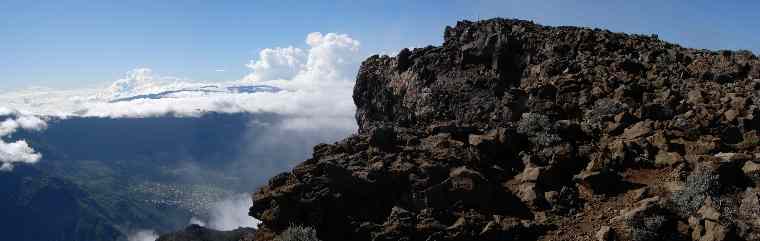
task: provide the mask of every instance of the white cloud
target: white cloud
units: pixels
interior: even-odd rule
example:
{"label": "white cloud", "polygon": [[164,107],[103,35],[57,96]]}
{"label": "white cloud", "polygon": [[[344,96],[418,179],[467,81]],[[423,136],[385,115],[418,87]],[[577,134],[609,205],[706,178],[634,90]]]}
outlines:
{"label": "white cloud", "polygon": [[41,157],[41,155],[37,153],[30,147],[26,141],[21,140],[19,141],[7,143],[3,141],[0,141],[0,163],[2,163],[2,170],[12,170],[13,166],[13,163],[36,163]]}
{"label": "white cloud", "polygon": [[20,129],[32,131],[41,131],[47,128],[47,123],[38,117],[28,115],[24,115],[17,111],[4,108],[6,109],[0,109],[1,114],[8,116],[6,120],[0,122],[0,171],[11,171],[13,168],[15,163],[35,163],[39,161],[42,156],[29,146],[25,140],[19,140],[11,142],[7,142],[2,138],[12,134]]}
{"label": "white cloud", "polygon": [[140,69],[135,69],[127,73],[127,78],[118,80],[113,83],[109,88],[110,92],[116,95],[129,94],[134,92],[137,90],[145,89],[154,85],[153,81],[152,70],[145,68],[138,68]]}
{"label": "white cloud", "polygon": [[209,211],[209,219],[207,223],[195,217],[191,218],[190,223],[208,227],[213,229],[225,231],[233,230],[242,227],[248,227],[255,228],[261,222],[249,216],[248,215],[248,210],[252,205],[252,201],[250,196],[246,194],[239,194],[214,204]]}
{"label": "white cloud", "polygon": [[11,134],[16,131],[19,127],[19,123],[12,119],[7,119],[2,122],[0,122],[0,137],[2,137]]}
{"label": "white cloud", "polygon": [[156,231],[152,230],[139,230],[133,232],[128,235],[128,241],[156,241],[159,237]]}
{"label": "white cloud", "polygon": [[304,50],[290,46],[285,48],[267,48],[260,51],[259,58],[255,61],[251,61],[249,64],[245,65],[253,71],[253,72],[245,78],[250,81],[261,81],[287,79],[291,79],[297,75],[304,67],[307,55]]}
{"label": "white cloud", "polygon": [[299,89],[313,89],[317,88],[328,89],[351,87],[361,60],[359,53],[360,43],[344,34],[329,33],[325,34],[315,32],[307,35],[305,42],[310,46],[308,50],[291,47],[285,48],[265,49],[261,51],[259,59],[247,66],[254,71],[243,79],[246,81],[264,83]]}
{"label": "white cloud", "polygon": [[26,130],[41,131],[47,128],[47,123],[41,119],[35,116],[25,115],[21,115],[23,116],[20,116],[15,120],[21,128]]}
{"label": "white cloud", "polygon": [[358,41],[351,39],[348,35],[331,33],[324,35],[317,32],[308,34],[306,41],[309,46],[311,46],[306,67],[299,77],[308,80],[320,80],[346,82],[352,81],[356,74],[356,70],[360,61],[357,54],[359,50],[360,43]]}

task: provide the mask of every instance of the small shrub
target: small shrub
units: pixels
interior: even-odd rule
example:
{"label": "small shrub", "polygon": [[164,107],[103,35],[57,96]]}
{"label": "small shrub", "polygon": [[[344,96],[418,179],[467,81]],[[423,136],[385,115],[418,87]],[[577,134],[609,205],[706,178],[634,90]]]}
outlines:
{"label": "small shrub", "polygon": [[552,212],[553,211],[560,214],[574,214],[581,209],[583,205],[579,196],[577,189],[574,187],[565,186],[560,190],[557,202],[552,208]]}
{"label": "small shrub", "polygon": [[292,225],[278,236],[275,239],[275,241],[321,241],[317,237],[317,233],[315,229],[311,227],[298,225]]}
{"label": "small shrub", "polygon": [[660,230],[665,224],[667,220],[664,216],[658,215],[649,216],[640,218],[635,218],[628,221],[628,224],[631,229],[631,237],[633,241],[645,241],[660,240]]}
{"label": "small shrub", "polygon": [[756,217],[760,217],[760,197],[758,192],[754,192],[750,189],[747,189],[743,195],[739,208],[739,216],[744,219],[757,226],[760,227],[760,220]]}
{"label": "small shrub", "polygon": [[517,125],[517,132],[528,137],[529,140],[536,145],[546,147],[557,143],[561,141],[561,138],[556,134],[551,121],[548,116],[536,113],[524,113]]}
{"label": "small shrub", "polygon": [[611,118],[620,113],[625,112],[628,106],[623,103],[619,102],[615,100],[607,99],[600,99],[595,102],[593,109],[586,115],[601,121],[601,118]]}
{"label": "small shrub", "polygon": [[760,136],[759,138],[755,131],[751,131],[744,134],[743,142],[739,143],[739,148],[752,148],[757,146],[760,145]]}
{"label": "small shrub", "polygon": [[708,170],[696,170],[688,176],[685,186],[683,189],[674,193],[671,198],[671,207],[676,214],[683,217],[687,217],[696,211],[703,205],[706,198],[714,198],[718,196],[718,190],[720,186],[718,175],[712,171]]}

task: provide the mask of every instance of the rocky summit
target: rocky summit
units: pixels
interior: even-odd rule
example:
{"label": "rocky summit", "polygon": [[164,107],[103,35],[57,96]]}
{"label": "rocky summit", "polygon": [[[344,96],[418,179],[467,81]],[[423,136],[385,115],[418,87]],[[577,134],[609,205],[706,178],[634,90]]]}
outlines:
{"label": "rocky summit", "polygon": [[321,241],[354,240],[693,240],[697,241],[760,240],[760,81],[760,60],[748,51],[710,51],[685,48],[650,36],[616,33],[605,30],[574,27],[549,27],[522,20],[493,19],[475,22],[463,21],[445,29],[443,46],[401,50],[395,57],[373,56],[362,63],[356,82],[353,98],[357,108],[358,133],[339,142],[315,146],[313,157],[296,166],[291,172],[278,174],[254,194],[250,215],[262,221],[255,240],[271,240],[292,225],[314,226]]}

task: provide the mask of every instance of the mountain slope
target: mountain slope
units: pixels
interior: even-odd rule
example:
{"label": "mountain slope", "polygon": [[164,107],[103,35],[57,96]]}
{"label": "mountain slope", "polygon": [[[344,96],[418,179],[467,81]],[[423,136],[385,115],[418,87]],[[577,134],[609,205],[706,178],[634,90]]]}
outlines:
{"label": "mountain slope", "polygon": [[632,240],[760,240],[758,173],[760,112],[760,60],[749,52],[691,50],[659,40],[656,36],[629,35],[596,29],[543,26],[520,20],[494,19],[476,22],[463,21],[445,30],[443,46],[401,51],[396,57],[374,56],[366,60],[359,71],[354,92],[359,133],[334,144],[315,146],[313,156],[290,171],[276,176],[254,194],[250,215],[262,221],[256,240],[270,240],[293,223],[316,227],[322,240]]}
{"label": "mountain slope", "polygon": [[29,166],[18,166],[11,172],[0,172],[0,206],[2,210],[3,217],[0,221],[0,232],[4,234],[2,240],[49,241],[88,240],[116,240],[123,236],[121,232],[103,215],[107,212],[101,207],[84,192],[75,185],[59,178],[50,177]]}
{"label": "mountain slope", "polygon": [[[199,116],[177,116],[171,115],[137,118],[115,118],[75,117],[63,118],[47,117],[47,129],[43,131],[19,130],[6,138],[10,141],[24,140],[43,156],[39,163],[26,167],[35,170],[36,175],[6,174],[30,183],[47,183],[48,179],[60,181],[67,188],[65,192],[76,189],[75,197],[87,198],[88,202],[80,202],[80,209],[90,210],[103,221],[98,225],[116,228],[118,238],[122,239],[138,230],[152,230],[163,233],[186,226],[191,219],[200,220],[213,227],[232,229],[240,225],[250,226],[253,220],[227,219],[226,212],[232,212],[224,202],[243,193],[254,191],[253,185],[265,183],[268,175],[286,170],[292,162],[307,157],[311,146],[326,139],[334,139],[346,133],[340,130],[322,129],[306,130],[284,129],[280,126],[287,117],[279,114],[261,113],[221,113],[209,112]],[[82,226],[63,226],[49,232],[97,232],[101,227],[94,225]],[[41,215],[31,206],[6,213],[15,216],[27,216],[31,219]],[[24,229],[7,229],[7,236],[20,237],[14,240],[38,240],[37,237],[27,237]],[[18,198],[17,190],[38,190],[31,187],[6,187],[9,198]],[[90,222],[87,215],[73,215],[67,223]],[[38,195],[51,195],[58,189],[40,189]],[[111,236],[88,239],[88,241],[113,240]],[[15,220],[2,213],[2,219]],[[280,138],[281,134],[290,138]]]}

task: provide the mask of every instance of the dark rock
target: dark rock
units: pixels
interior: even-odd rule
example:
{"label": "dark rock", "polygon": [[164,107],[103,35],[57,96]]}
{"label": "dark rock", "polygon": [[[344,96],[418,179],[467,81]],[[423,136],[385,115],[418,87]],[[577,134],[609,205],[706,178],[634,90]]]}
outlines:
{"label": "dark rock", "polygon": [[163,235],[156,241],[256,241],[256,230],[251,228],[240,228],[230,231],[218,231],[195,225],[190,225],[185,230]]}
{"label": "dark rock", "polygon": [[602,226],[596,234],[595,237],[597,241],[610,241],[614,240],[614,231],[608,226]]}
{"label": "dark rock", "polygon": [[432,187],[425,191],[426,201],[426,206],[436,208],[445,208],[457,204],[467,207],[475,207],[484,209],[489,207],[490,202],[494,201],[493,195],[495,187],[480,173],[464,167],[460,167],[452,170],[448,179],[441,183]]}
{"label": "dark rock", "polygon": [[575,176],[574,179],[580,184],[596,193],[602,194],[615,192],[621,185],[622,177],[617,173],[608,169],[603,169],[598,171],[586,171],[582,173]]}
{"label": "dark rock", "polygon": [[370,135],[369,142],[370,146],[379,148],[384,150],[388,150],[394,147],[396,143],[396,135],[395,131],[392,127],[384,126],[375,128],[370,131]]}
{"label": "dark rock", "polygon": [[[701,229],[698,238],[703,238],[709,228],[712,237],[735,234],[752,241],[758,225],[742,215],[732,219],[721,218],[718,227],[701,216],[694,226],[687,224],[708,199],[723,200],[719,212],[725,216],[732,207],[754,207],[752,196],[740,202],[743,192],[754,184],[747,177],[756,171],[745,153],[756,153],[760,118],[758,84],[760,61],[756,56],[741,52],[714,52],[684,48],[649,36],[621,34],[603,30],[572,27],[548,27],[521,20],[495,19],[475,22],[463,21],[445,29],[443,46],[400,51],[396,57],[373,56],[362,62],[353,91],[359,133],[335,144],[323,144],[314,148],[314,156],[287,173],[278,175],[254,194],[250,214],[263,222],[256,235],[266,241],[295,223],[315,227],[321,240],[533,240],[565,230],[558,223],[574,226],[576,221],[600,223],[582,216],[598,214],[599,205],[623,201],[631,196],[642,200],[632,209],[620,215],[633,217],[622,226],[630,229],[617,234],[622,241],[629,236],[643,239],[678,240],[692,229]],[[647,193],[628,195],[629,190],[646,186]]]}

